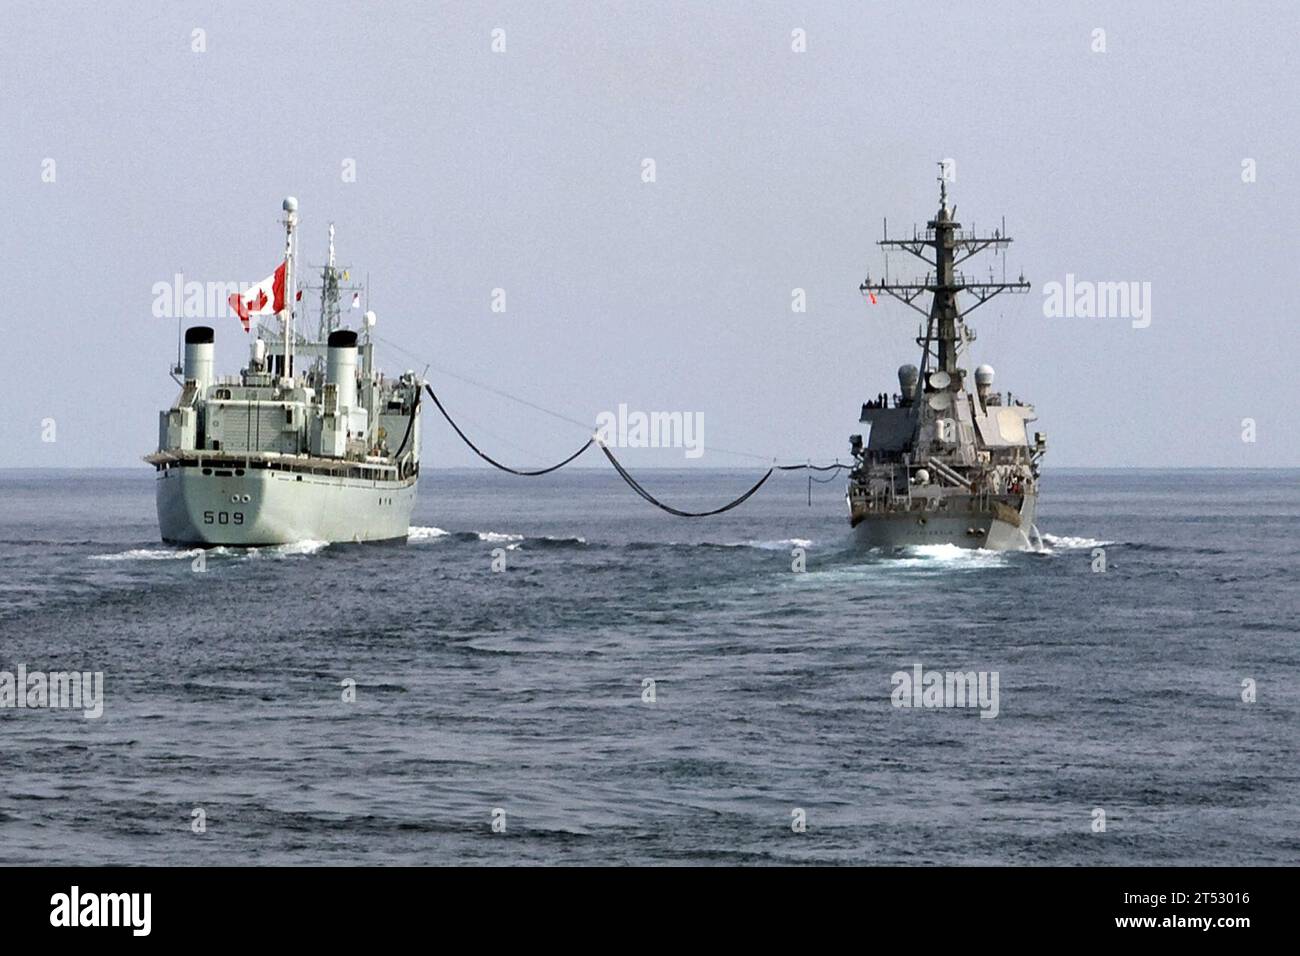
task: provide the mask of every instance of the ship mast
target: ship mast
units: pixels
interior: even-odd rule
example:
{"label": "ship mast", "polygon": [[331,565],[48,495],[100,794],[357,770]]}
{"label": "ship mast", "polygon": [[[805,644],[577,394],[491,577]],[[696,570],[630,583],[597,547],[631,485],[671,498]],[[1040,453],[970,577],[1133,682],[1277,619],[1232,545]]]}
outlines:
{"label": "ship mast", "polygon": [[320,319],[318,337],[323,343],[339,323],[339,276],[336,268],[335,245],[335,226],[331,221],[329,228],[328,261],[322,272]]}
{"label": "ship mast", "polygon": [[[1027,292],[1031,286],[1021,274],[1016,282],[980,282],[971,280],[955,268],[964,261],[988,249],[1004,250],[1013,240],[996,229],[992,236],[980,236],[972,231],[963,231],[955,218],[955,208],[948,205],[944,164],[940,163],[940,208],[923,233],[913,232],[912,239],[890,240],[886,234],[877,244],[884,249],[899,248],[921,259],[933,270],[923,278],[904,282],[865,279],[860,288],[863,294],[880,292],[890,295],[927,317],[926,333],[916,341],[923,349],[917,396],[924,389],[929,369],[946,372],[953,386],[960,387],[961,370],[956,363],[962,346],[964,318],[985,302],[1002,292]],[[975,303],[963,311],[957,304],[958,292],[968,292],[976,298]],[[925,293],[932,295],[929,312],[916,304],[915,300]]]}
{"label": "ship mast", "polygon": [[285,213],[286,243],[285,257],[286,265],[284,297],[285,295],[285,311],[282,323],[284,334],[284,365],[283,374],[287,377],[293,376],[294,307],[296,298],[293,283],[294,275],[294,234],[297,221],[297,200],[293,197],[286,197],[281,206]]}
{"label": "ship mast", "polygon": [[329,233],[328,256],[325,264],[320,267],[321,286],[307,286],[308,291],[320,291],[320,310],[317,335],[319,342],[327,342],[330,333],[342,327],[343,323],[341,316],[341,294],[345,291],[356,293],[362,292],[362,287],[350,283],[350,270],[338,267],[335,249],[335,224],[329,223]]}

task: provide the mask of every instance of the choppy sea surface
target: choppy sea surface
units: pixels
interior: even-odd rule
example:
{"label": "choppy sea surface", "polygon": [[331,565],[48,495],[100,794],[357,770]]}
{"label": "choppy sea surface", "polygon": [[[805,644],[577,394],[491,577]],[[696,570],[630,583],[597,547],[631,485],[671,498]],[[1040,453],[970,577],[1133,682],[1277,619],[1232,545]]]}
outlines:
{"label": "choppy sea surface", "polygon": [[[410,540],[402,546],[299,544],[246,551],[188,551],[158,543],[150,471],[0,471],[0,670],[103,672],[103,717],[55,709],[0,708],[0,864],[293,864],[1298,864],[1300,851],[1300,471],[1047,471],[1040,511],[1043,552],[1001,554],[932,547],[891,554],[858,551],[849,540],[840,481],[810,487],[802,474],[778,474],[746,505],[721,517],[688,521],[654,511],[605,470],[573,470],[531,481],[484,471],[425,471]],[[998,710],[894,707],[892,674],[923,670],[998,673]],[[643,484],[679,508],[706,508],[736,496],[755,477],[745,472],[644,472]]]}

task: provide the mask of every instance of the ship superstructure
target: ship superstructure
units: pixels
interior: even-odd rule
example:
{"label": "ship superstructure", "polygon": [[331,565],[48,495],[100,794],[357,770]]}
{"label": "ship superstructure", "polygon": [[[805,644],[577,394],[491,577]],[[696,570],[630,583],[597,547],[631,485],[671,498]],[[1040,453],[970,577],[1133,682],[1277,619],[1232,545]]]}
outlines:
{"label": "ship superstructure", "polygon": [[299,297],[293,285],[297,204],[291,197],[284,201],[286,244],[282,284],[284,308],[260,321],[253,333],[247,366],[236,376],[218,377],[214,370],[214,329],[197,325],[184,331],[184,361],[175,368],[181,390],[171,407],[160,414],[158,450],[144,459],[156,468],[156,502],[161,535],[164,542],[195,545],[259,546],[308,540],[361,542],[405,539],[416,494],[420,456],[420,379],[410,370],[391,380],[374,367],[373,312],[365,312],[361,332],[341,327],[339,296],[343,274],[335,264],[332,224],[328,260],[321,273],[321,312],[316,334],[302,334],[294,329]]}
{"label": "ship superstructure", "polygon": [[[1037,420],[1033,406],[994,391],[994,369],[984,364],[973,370],[974,390],[964,360],[974,335],[965,317],[1001,292],[1026,292],[1030,287],[1022,275],[1016,281],[979,281],[957,269],[962,262],[988,250],[1002,251],[1012,242],[1003,228],[985,236],[963,230],[948,202],[946,178],[940,176],[940,208],[923,232],[915,229],[911,238],[889,239],[887,230],[879,245],[883,250],[900,249],[924,261],[931,269],[923,278],[902,282],[866,279],[860,288],[865,296],[890,295],[927,317],[923,333],[915,339],[921,350],[920,366],[906,364],[898,370],[898,393],[882,392],[863,406],[860,421],[870,426],[868,437],[850,436],[854,465],[846,490],[851,524],[858,540],[866,546],[888,548],[935,544],[999,550],[1030,548],[1036,511],[1040,462],[1047,445],[1041,432],[1030,443],[1026,425]],[[966,310],[959,306],[958,293],[966,293],[975,300]],[[930,294],[929,310],[916,301]]]}

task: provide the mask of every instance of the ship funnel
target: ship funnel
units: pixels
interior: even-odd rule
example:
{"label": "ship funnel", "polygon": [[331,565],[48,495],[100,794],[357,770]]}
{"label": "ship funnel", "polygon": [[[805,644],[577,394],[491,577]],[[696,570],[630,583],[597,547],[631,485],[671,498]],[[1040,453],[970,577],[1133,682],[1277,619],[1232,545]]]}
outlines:
{"label": "ship funnel", "polygon": [[905,364],[898,369],[898,377],[901,393],[904,400],[910,400],[914,394],[919,378],[919,370],[915,365]]}
{"label": "ship funnel", "polygon": [[213,382],[214,362],[214,330],[209,326],[194,326],[186,330],[184,338],[184,378],[188,381],[194,381],[201,395]]}
{"label": "ship funnel", "polygon": [[326,375],[326,382],[336,385],[337,402],[339,409],[356,407],[356,396],[357,334],[350,330],[338,330],[331,333],[328,338],[328,353]]}

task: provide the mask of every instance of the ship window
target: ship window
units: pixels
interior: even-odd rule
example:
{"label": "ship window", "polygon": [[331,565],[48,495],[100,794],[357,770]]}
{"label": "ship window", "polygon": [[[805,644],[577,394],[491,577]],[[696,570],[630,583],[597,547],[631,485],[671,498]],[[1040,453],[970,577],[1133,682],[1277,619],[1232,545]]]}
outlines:
{"label": "ship window", "polygon": [[287,406],[285,410],[286,414],[286,424],[293,424],[293,409],[288,407]]}
{"label": "ship window", "polygon": [[221,446],[221,442],[218,440],[212,440],[212,450],[220,450]]}

